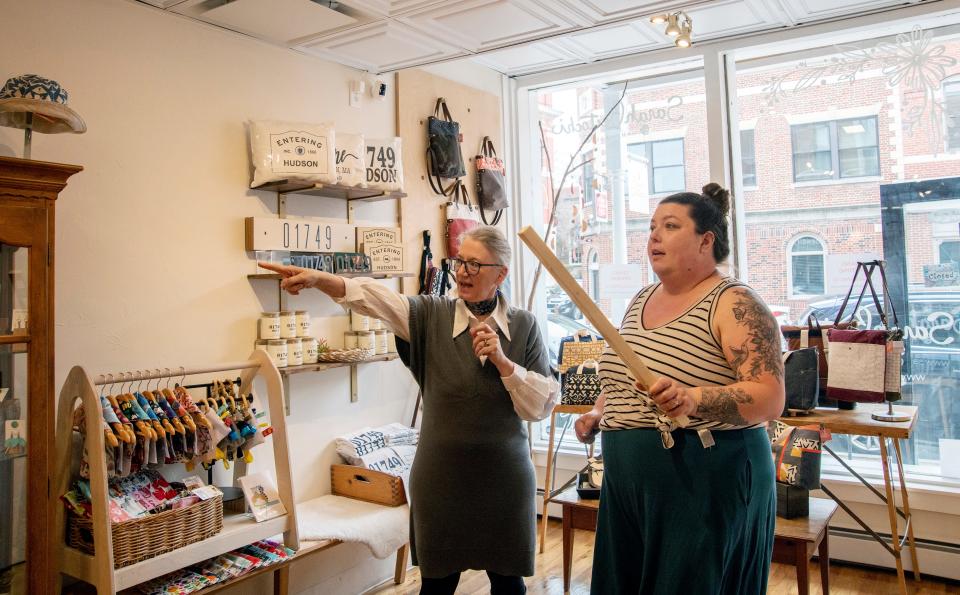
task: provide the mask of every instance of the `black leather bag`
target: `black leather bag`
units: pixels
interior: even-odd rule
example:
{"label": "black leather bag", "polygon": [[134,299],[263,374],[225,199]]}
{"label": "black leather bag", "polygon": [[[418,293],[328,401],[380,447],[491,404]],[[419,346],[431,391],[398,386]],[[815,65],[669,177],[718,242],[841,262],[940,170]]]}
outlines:
{"label": "black leather bag", "polygon": [[808,411],[813,409],[818,405],[819,385],[819,354],[817,348],[812,347],[784,352],[783,357],[785,373],[785,380],[786,398],[784,408],[784,415],[789,411]]}
{"label": "black leather bag", "polygon": [[[493,144],[489,137],[484,137],[480,154],[476,156],[475,161],[477,172],[477,194],[481,217],[485,224],[495,225],[500,221],[504,209],[509,206],[505,190],[505,168],[503,160],[497,157]],[[496,211],[489,221],[486,216],[485,210]]]}
{"label": "black leather bag", "polygon": [[428,179],[435,193],[443,195],[448,194],[455,185],[451,184],[448,188],[444,188],[442,179],[457,179],[465,175],[464,164],[460,147],[460,132],[459,123],[454,121],[443,97],[437,99],[434,115],[428,118],[428,146],[426,155],[427,161]]}

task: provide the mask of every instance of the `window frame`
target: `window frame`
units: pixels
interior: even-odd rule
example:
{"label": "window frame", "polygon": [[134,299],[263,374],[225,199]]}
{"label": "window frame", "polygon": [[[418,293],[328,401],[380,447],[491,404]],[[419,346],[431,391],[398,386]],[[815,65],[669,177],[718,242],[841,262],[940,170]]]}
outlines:
{"label": "window frame", "polygon": [[[956,126],[960,127],[960,106],[958,106],[958,113],[952,116],[949,109],[948,98],[951,95],[957,95],[960,102],[960,75],[954,75],[944,79],[941,83],[940,89],[944,108],[944,120],[943,124],[944,128],[944,148],[947,153],[960,153],[960,131],[955,146],[951,146],[950,127],[950,119],[955,118],[957,122]],[[948,93],[948,86],[956,90],[952,93]]]}
{"label": "window frame", "polygon": [[[740,129],[741,176],[742,185],[744,189],[752,190],[759,188],[759,182],[756,165],[756,141],[755,128],[749,128],[741,126]],[[750,142],[753,166],[753,183],[747,183],[746,178],[744,164],[745,161],[744,156],[744,133],[749,133],[751,136]]]}
{"label": "window frame", "polygon": [[[829,120],[790,124],[791,144],[791,163],[793,184],[818,184],[863,179],[872,179],[882,176],[879,140],[879,117],[876,113],[872,115],[859,116]],[[876,149],[877,157],[876,156],[877,174],[843,175],[840,164],[839,129],[844,123],[863,120],[874,120],[874,138],[875,144],[856,148],[865,148],[872,147]],[[796,163],[797,152],[797,130],[807,127],[822,126],[827,124],[829,131],[829,136],[832,174],[828,177],[821,177],[806,179],[798,179]],[[825,151],[815,151],[816,154]]]}
{"label": "window frame", "polygon": [[[686,188],[686,175],[687,171],[686,156],[686,145],[684,136],[669,138],[626,143],[626,150],[629,153],[631,147],[640,146],[644,146],[644,156],[647,161],[648,185],[648,190],[649,196],[661,196],[679,192],[683,192]],[[654,145],[675,142],[680,141],[680,152],[682,159],[679,166],[674,164],[663,166],[656,166],[654,163],[654,154],[653,149]],[[657,169],[673,168],[681,167],[683,171],[683,182],[680,188],[674,189],[658,190],[656,186],[655,175]]]}
{"label": "window frame", "polygon": [[[807,299],[824,295],[827,287],[826,278],[827,242],[818,234],[811,232],[802,232],[793,236],[787,244],[786,257],[786,267],[788,287],[787,289],[788,299]],[[823,276],[823,285],[824,293],[814,294],[798,293],[795,288],[793,256],[812,256],[818,254],[821,256],[821,264]],[[798,242],[806,238],[811,238],[817,241],[823,249],[819,252],[811,251],[794,252],[794,248]]]}

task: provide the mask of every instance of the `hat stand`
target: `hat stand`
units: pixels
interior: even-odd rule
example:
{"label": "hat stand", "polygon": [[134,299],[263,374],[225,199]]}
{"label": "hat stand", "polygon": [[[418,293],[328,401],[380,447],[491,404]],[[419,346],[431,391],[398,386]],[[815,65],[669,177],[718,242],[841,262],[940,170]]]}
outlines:
{"label": "hat stand", "polygon": [[886,412],[878,412],[872,413],[871,417],[875,420],[885,422],[905,422],[910,420],[911,416],[906,414],[899,414],[893,411],[892,401],[887,401],[888,408]]}
{"label": "hat stand", "polygon": [[33,112],[26,112],[26,124],[24,128],[24,148],[23,159],[31,159],[32,147]]}

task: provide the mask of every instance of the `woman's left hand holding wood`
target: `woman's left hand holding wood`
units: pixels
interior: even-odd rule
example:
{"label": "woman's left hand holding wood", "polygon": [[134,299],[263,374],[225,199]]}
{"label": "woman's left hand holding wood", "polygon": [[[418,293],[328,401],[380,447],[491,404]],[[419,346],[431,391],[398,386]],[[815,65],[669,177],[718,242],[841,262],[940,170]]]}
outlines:
{"label": "woman's left hand holding wood", "polygon": [[[684,415],[690,416],[695,414],[699,405],[699,391],[682,385],[669,378],[661,377],[648,389],[648,395],[667,416],[674,418]],[[645,390],[638,381],[637,386],[638,390]]]}

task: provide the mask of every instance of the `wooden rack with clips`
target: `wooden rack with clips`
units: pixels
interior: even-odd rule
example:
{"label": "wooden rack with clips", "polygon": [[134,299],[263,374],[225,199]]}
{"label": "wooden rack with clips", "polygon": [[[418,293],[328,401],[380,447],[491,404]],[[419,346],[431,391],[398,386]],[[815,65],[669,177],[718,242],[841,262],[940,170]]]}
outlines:
{"label": "wooden rack with clips", "polygon": [[[276,415],[271,416],[274,459],[278,492],[288,514],[259,523],[244,513],[224,516],[222,531],[212,537],[122,568],[115,568],[110,524],[107,512],[107,470],[105,456],[105,439],[100,416],[85,415],[85,443],[90,465],[90,487],[93,498],[92,518],[95,555],[88,555],[64,544],[59,549],[59,568],[62,573],[82,580],[94,586],[99,594],[114,594],[121,590],[254,542],[282,533],[284,544],[291,549],[299,550],[295,506],[285,416],[276,414],[283,410],[283,393],[280,373],[264,351],[255,350],[248,360],[205,367],[167,369],[166,373],[144,373],[139,377],[144,380],[218,373],[228,371],[241,371],[241,394],[248,394],[255,376],[263,378],[267,391],[267,408]],[[56,455],[57,463],[52,492],[56,495],[66,493],[71,482],[72,432],[73,412],[79,400],[87,413],[101,411],[100,397],[94,387],[113,383],[101,375],[95,382],[82,367],[76,366],[70,371],[60,393],[57,411]],[[66,513],[61,505],[56,510],[57,538],[63,542]],[[233,465],[235,485],[246,470],[244,460],[236,460]],[[288,568],[284,566],[277,568],[276,584],[286,585]]]}

